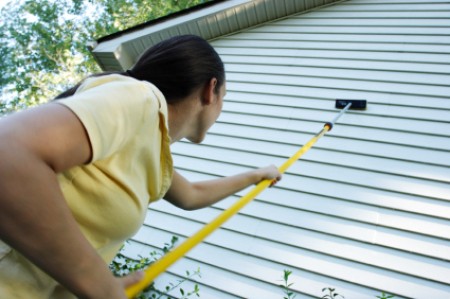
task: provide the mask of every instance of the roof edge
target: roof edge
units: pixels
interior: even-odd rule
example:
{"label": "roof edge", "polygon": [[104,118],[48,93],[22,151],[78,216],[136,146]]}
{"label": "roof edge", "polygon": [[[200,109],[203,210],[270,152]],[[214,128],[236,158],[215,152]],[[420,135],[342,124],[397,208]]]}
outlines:
{"label": "roof edge", "polygon": [[173,36],[185,34],[192,34],[200,36],[207,40],[211,40],[259,25],[295,14],[300,13],[345,0],[305,0],[301,1],[295,0],[217,0],[198,5],[133,27],[129,29],[112,34],[99,39],[95,46],[91,48],[91,52],[103,70],[108,71],[121,71],[132,66],[143,51],[147,48],[163,40]]}

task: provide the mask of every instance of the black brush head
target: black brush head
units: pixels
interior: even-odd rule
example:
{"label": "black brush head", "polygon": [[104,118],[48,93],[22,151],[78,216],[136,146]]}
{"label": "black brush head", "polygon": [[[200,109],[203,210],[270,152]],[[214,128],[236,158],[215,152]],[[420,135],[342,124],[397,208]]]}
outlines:
{"label": "black brush head", "polygon": [[342,109],[346,107],[347,105],[347,104],[351,103],[351,105],[349,109],[352,109],[365,110],[367,106],[367,100],[362,100],[344,99],[336,99],[336,101],[335,108]]}

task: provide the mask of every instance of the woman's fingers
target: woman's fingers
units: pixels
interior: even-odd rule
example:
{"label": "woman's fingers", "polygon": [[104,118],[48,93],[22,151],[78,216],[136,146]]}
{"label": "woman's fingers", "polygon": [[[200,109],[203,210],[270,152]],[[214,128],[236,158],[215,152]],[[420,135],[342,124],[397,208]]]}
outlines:
{"label": "woman's fingers", "polygon": [[144,273],[141,271],[136,271],[138,272],[134,272],[126,276],[120,278],[121,282],[125,289],[126,288],[137,283],[144,278]]}

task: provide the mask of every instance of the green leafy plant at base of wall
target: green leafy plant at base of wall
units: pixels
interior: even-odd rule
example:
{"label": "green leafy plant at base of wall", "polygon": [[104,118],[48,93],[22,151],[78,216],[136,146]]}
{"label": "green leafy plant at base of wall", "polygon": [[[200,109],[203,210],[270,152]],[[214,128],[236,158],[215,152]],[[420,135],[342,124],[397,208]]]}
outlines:
{"label": "green leafy plant at base of wall", "polygon": [[[294,299],[297,295],[291,290],[291,286],[295,283],[289,282],[289,278],[292,273],[292,271],[288,270],[284,270],[283,273],[283,284],[279,284],[279,286],[282,290],[284,294],[284,295],[283,299]],[[322,289],[322,293],[326,293],[320,298],[323,299],[336,299],[340,298],[345,299],[345,297],[339,294],[335,291],[335,288],[327,287]],[[388,299],[395,298],[395,296],[393,295],[387,294],[383,291],[381,295],[374,297],[381,299]]]}
{"label": "green leafy plant at base of wall", "polygon": [[379,296],[375,296],[378,298],[381,299],[388,299],[393,298],[396,296],[388,294],[384,293],[386,292],[381,292],[383,293]]}
{"label": "green leafy plant at base of wall", "polygon": [[[178,238],[174,236],[169,243],[165,243],[163,248],[159,251],[155,250],[150,252],[147,257],[139,256],[139,259],[132,259],[124,255],[123,253],[124,245],[122,248],[110,264],[109,267],[113,274],[118,277],[126,275],[132,272],[143,270],[174,248]],[[185,273],[185,277],[174,282],[170,282],[163,290],[160,290],[155,287],[155,283],[153,283],[142,292],[137,298],[140,299],[153,299],[172,298],[174,297],[167,294],[178,288],[181,296],[180,299],[190,298],[194,295],[200,297],[199,288],[198,284],[195,284],[192,290],[187,291],[182,288],[179,288],[184,282],[193,280],[197,277],[201,277],[200,268],[193,272],[187,271]]]}
{"label": "green leafy plant at base of wall", "polygon": [[289,283],[289,277],[292,273],[292,271],[288,270],[284,270],[283,280],[283,284],[280,284],[279,287],[281,287],[283,289],[284,295],[283,299],[293,299],[297,296],[290,290],[290,288],[293,284],[294,283]]}
{"label": "green leafy plant at base of wall", "polygon": [[335,289],[333,288],[327,287],[329,288],[323,288],[321,293],[329,291],[328,292],[328,293],[321,297],[323,299],[331,299],[338,298],[340,297],[344,299],[345,297],[335,292]]}

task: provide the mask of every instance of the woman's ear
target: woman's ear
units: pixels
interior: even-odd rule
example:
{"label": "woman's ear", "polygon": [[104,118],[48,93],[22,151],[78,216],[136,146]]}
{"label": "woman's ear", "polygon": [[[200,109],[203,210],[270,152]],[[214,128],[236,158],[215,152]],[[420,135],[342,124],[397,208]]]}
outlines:
{"label": "woman's ear", "polygon": [[205,86],[203,91],[202,104],[204,105],[208,105],[213,103],[216,97],[216,91],[215,93],[217,83],[217,79],[214,77],[210,79],[210,80]]}

